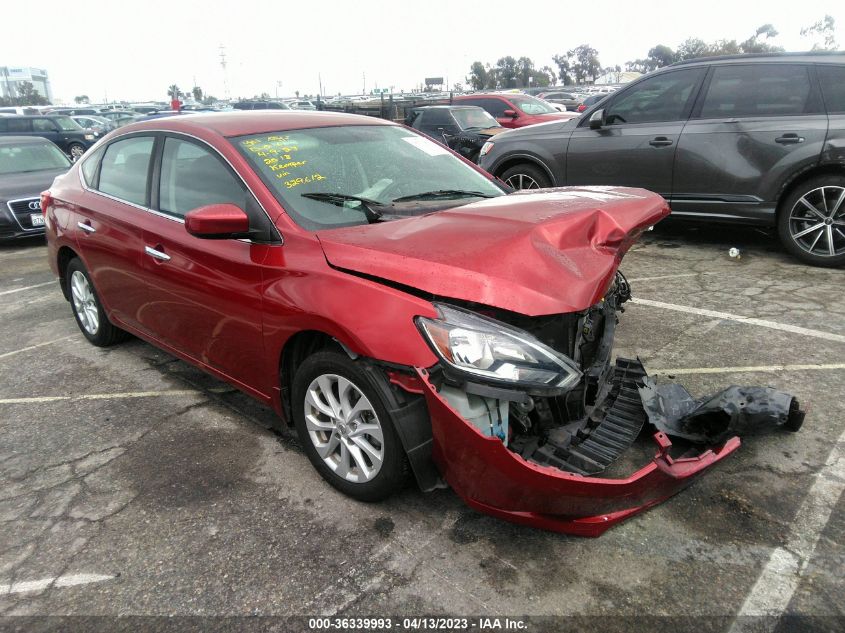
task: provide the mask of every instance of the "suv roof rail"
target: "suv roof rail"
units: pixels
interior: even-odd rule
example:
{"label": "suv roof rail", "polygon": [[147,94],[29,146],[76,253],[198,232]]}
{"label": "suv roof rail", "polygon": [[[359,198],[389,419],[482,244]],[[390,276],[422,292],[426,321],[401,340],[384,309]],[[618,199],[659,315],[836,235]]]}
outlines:
{"label": "suv roof rail", "polygon": [[806,51],[808,52],[750,53],[710,56],[701,57],[675,62],[669,66],[678,66],[704,62],[749,59],[761,59],[765,58],[776,59],[796,57],[828,57],[845,56],[845,52],[841,51]]}

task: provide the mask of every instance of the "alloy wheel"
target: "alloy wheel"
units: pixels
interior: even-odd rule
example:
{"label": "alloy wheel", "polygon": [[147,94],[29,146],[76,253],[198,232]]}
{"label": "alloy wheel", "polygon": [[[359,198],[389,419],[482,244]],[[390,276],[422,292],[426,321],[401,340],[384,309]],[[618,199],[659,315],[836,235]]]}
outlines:
{"label": "alloy wheel", "polygon": [[99,315],[97,301],[87,277],[81,272],[77,270],[72,273],[71,280],[71,293],[75,311],[82,326],[85,331],[92,336],[96,335],[99,328]]}
{"label": "alloy wheel", "polygon": [[511,175],[505,182],[507,185],[515,189],[521,190],[522,189],[539,189],[541,188],[538,182],[530,176],[526,174],[518,174],[520,173]]}
{"label": "alloy wheel", "polygon": [[75,162],[80,159],[83,155],[85,151],[83,147],[76,145],[72,146],[70,151],[71,155],[72,161]]}
{"label": "alloy wheel", "polygon": [[845,254],[845,187],[837,186],[823,186],[811,190],[801,196],[790,211],[789,220],[789,232],[794,243],[804,251],[818,257],[832,257]]}
{"label": "alloy wheel", "polygon": [[305,423],[309,437],[319,456],[337,476],[354,483],[362,483],[372,480],[378,473],[385,458],[383,430],[377,415],[370,401],[356,385],[346,378],[335,374],[323,374],[314,379],[308,387],[304,405],[305,411]]}

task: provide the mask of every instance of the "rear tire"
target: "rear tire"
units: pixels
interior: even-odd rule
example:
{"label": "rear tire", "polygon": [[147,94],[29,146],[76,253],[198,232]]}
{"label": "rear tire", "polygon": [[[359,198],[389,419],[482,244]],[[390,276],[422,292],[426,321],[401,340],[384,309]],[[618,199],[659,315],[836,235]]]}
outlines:
{"label": "rear tire", "polygon": [[66,283],[70,298],[71,307],[78,326],[85,337],[94,345],[100,347],[107,347],[127,338],[129,334],[110,323],[88,272],[79,258],[74,258],[68,263],[66,271]]}
{"label": "rear tire", "polygon": [[294,422],[303,449],[314,467],[327,482],[345,494],[359,500],[369,502],[382,500],[399,491],[406,482],[409,470],[406,455],[395,430],[375,377],[358,361],[354,361],[344,354],[334,351],[319,351],[308,357],[296,371],[292,384],[291,403]]}
{"label": "rear tire", "polygon": [[778,214],[778,233],[784,248],[795,257],[805,263],[817,266],[834,267],[845,265],[845,176],[835,175],[827,175],[813,178],[795,187],[781,202]]}
{"label": "rear tire", "polygon": [[516,190],[527,189],[538,189],[551,187],[552,183],[546,173],[540,168],[529,163],[520,163],[509,168],[503,172],[500,178],[509,186]]}

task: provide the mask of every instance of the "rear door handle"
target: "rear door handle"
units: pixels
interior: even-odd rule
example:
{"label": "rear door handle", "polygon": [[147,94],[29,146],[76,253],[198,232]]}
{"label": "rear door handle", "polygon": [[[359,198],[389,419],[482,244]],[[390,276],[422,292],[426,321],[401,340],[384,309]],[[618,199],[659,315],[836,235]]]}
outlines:
{"label": "rear door handle", "polygon": [[659,136],[649,141],[649,145],[656,147],[661,147],[673,145],[673,141],[664,136]]}
{"label": "rear door handle", "polygon": [[155,259],[162,261],[168,261],[172,258],[165,253],[161,251],[145,245],[145,252],[149,255]]}
{"label": "rear door handle", "polygon": [[794,133],[787,133],[775,139],[776,142],[780,144],[795,144],[804,142],[805,138],[801,137]]}
{"label": "rear door handle", "polygon": [[84,222],[80,221],[76,223],[79,228],[87,233],[91,234],[96,232],[96,229],[91,225],[89,221]]}

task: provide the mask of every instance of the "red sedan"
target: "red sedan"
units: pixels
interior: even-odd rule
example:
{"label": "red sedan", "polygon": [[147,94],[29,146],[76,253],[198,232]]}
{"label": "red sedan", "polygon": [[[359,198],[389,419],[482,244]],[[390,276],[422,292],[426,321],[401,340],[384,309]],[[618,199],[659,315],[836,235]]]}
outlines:
{"label": "red sedan", "polygon": [[489,175],[415,131],[374,118],[329,113],[267,112],[166,118],[129,125],[110,134],[42,195],[51,264],[83,335],[94,345],[108,346],[132,334],[210,373],[274,408],[282,420],[295,426],[310,461],[330,484],[359,500],[379,500],[401,488],[409,470],[424,491],[446,482],[473,507],[507,519],[554,530],[593,535],[673,494],[740,444],[735,437],[681,458],[672,458],[665,433],[654,434],[658,453],[627,478],[609,479],[597,476],[648,424],[636,392],[644,373],[638,361],[609,361],[616,317],[630,290],[616,267],[641,232],[669,214],[663,198],[637,189],[565,189],[507,194]]}
{"label": "red sedan", "polygon": [[516,128],[553,121],[563,121],[578,117],[580,113],[570,112],[560,112],[546,102],[529,95],[514,93],[493,93],[485,94],[478,93],[474,94],[458,96],[452,100],[456,105],[472,105],[481,107],[497,119],[502,126],[508,128]]}

